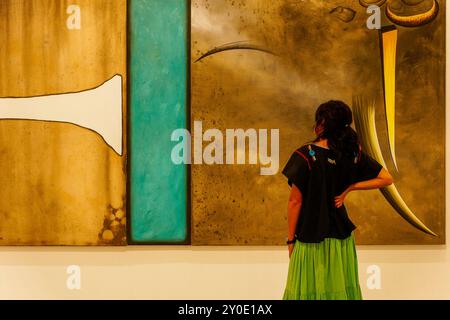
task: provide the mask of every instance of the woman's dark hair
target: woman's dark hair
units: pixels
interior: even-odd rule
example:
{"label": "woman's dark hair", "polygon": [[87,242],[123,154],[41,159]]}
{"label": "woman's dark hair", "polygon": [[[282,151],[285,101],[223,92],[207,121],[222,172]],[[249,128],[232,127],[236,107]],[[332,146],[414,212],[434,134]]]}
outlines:
{"label": "woman's dark hair", "polygon": [[335,100],[331,100],[320,105],[316,111],[315,116],[315,127],[322,126],[323,130],[316,138],[313,142],[326,138],[328,142],[328,146],[336,155],[338,159],[343,155],[347,155],[353,157],[359,151],[359,141],[357,133],[351,126],[353,121],[352,112],[349,106],[341,101]]}

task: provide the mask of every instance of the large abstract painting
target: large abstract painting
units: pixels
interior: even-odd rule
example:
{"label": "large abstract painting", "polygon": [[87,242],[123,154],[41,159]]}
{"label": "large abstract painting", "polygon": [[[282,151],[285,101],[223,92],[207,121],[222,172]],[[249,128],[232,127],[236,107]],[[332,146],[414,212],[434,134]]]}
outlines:
{"label": "large abstract painting", "polygon": [[126,0],[87,0],[71,1],[49,0],[2,0],[0,5],[0,165],[2,173],[0,177],[0,245],[126,245],[126,151],[125,136],[126,92]]}
{"label": "large abstract painting", "polygon": [[313,137],[313,117],[318,104],[335,98],[347,102],[354,111],[354,123],[364,150],[381,163],[394,175],[395,183],[387,188],[352,193],[345,202],[350,215],[357,226],[356,239],[359,244],[441,244],[445,242],[445,1],[431,0],[213,0],[76,0],[5,0],[0,2],[0,166],[3,173],[0,177],[0,245],[123,245],[128,244],[261,245],[284,244],[287,228],[288,184],[280,172],[292,152]]}
{"label": "large abstract painting", "polygon": [[[386,167],[394,176],[395,184],[380,191],[372,190],[353,193],[345,202],[350,216],[357,226],[356,237],[358,244],[440,244],[445,242],[444,174],[445,150],[445,2],[432,0],[394,0],[390,1],[320,0],[290,1],[240,0],[192,0],[191,118],[202,122],[203,130],[216,128],[223,132],[230,128],[279,130],[280,170],[295,149],[315,136],[312,129],[314,112],[319,104],[330,99],[340,99],[352,106],[355,118],[354,126],[360,136],[364,149]],[[282,244],[287,231],[287,203],[289,188],[282,174],[260,175],[260,165],[248,162],[238,165],[192,165],[192,243],[199,245],[225,244],[230,245],[265,245]]]}

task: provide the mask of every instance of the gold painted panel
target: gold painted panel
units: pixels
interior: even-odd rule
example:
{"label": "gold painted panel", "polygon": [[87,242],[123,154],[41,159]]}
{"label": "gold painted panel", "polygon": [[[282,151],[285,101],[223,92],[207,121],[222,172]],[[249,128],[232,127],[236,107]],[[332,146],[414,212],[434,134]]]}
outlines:
{"label": "gold painted panel", "polygon": [[[122,156],[117,153],[95,132],[69,123],[42,121],[0,119],[0,204],[0,245],[121,245],[126,243],[125,197],[126,193],[126,140],[124,134]],[[126,0],[85,0],[71,1],[49,0],[5,0],[0,2],[0,97],[32,97],[85,91],[99,86],[116,75],[120,75],[122,80],[122,114],[126,115]],[[72,16],[77,13],[71,5],[78,6],[80,16]],[[121,121],[125,133],[125,115]],[[91,102],[95,107],[97,98],[93,97]],[[106,113],[104,118],[97,121],[109,121]],[[104,126],[113,125],[106,122]],[[69,112],[80,112],[76,109]]]}
{"label": "gold painted panel", "polygon": [[[350,217],[357,226],[356,239],[358,244],[445,244],[445,167],[445,1],[439,1],[439,12],[436,17],[422,17],[420,22],[429,22],[424,26],[404,27],[399,23],[416,23],[411,19],[405,22],[389,20],[385,13],[386,4],[392,5],[391,9],[412,16],[428,11],[424,6],[433,6],[433,0],[421,2],[420,7],[399,8],[399,1],[387,1],[381,9],[382,26],[396,25],[398,30],[396,61],[396,100],[395,125],[397,172],[389,153],[389,144],[384,105],[382,68],[378,30],[370,30],[365,26],[369,15],[360,3],[374,3],[370,1],[336,0],[331,1],[309,0],[301,1],[279,0],[270,1],[260,0],[192,0],[191,121],[202,121],[203,129],[216,128],[224,132],[228,128],[280,128],[280,170],[277,175],[260,176],[260,165],[192,165],[192,243],[199,245],[263,245],[284,244],[287,228],[287,203],[289,188],[284,177],[279,173],[293,150],[314,137],[312,128],[314,113],[319,104],[330,99],[340,99],[351,105],[354,97],[363,97],[375,103],[376,121],[381,150],[401,196],[418,218],[439,236],[434,237],[419,231],[402,218],[378,190],[353,192],[347,199],[346,204]],[[235,48],[203,56],[211,50],[232,43]]]}

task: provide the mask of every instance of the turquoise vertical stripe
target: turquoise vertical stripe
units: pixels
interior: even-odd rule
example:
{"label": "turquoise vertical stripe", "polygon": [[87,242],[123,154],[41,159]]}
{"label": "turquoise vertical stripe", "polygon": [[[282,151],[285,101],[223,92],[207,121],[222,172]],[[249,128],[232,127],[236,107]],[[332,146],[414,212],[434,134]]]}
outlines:
{"label": "turquoise vertical stripe", "polygon": [[187,0],[131,0],[130,5],[130,82],[130,175],[131,241],[136,242],[179,242],[187,239],[187,168],[183,165],[174,165],[171,160],[171,151],[176,143],[171,141],[171,132],[178,128],[186,128],[187,112],[187,37]]}

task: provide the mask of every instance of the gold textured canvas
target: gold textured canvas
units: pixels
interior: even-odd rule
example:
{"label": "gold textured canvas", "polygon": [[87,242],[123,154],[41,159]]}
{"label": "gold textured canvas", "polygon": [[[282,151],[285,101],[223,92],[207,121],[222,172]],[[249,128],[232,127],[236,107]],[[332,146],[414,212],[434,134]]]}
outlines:
{"label": "gold textured canvas", "polygon": [[[125,136],[123,136],[123,148],[121,156],[107,145],[100,135],[93,131],[70,123],[26,120],[10,120],[0,119],[0,203],[0,245],[121,245],[126,243],[126,224],[125,213],[126,193]],[[71,92],[81,92],[98,87],[117,74],[122,78],[122,114],[126,113],[126,0],[87,0],[71,1],[49,0],[2,0],[0,6],[0,99],[6,97],[20,98],[63,94]],[[67,27],[72,11],[67,8],[74,4],[79,6],[81,22],[79,30]],[[123,131],[125,133],[125,115],[122,119]]]}
{"label": "gold textured canvas", "polygon": [[[445,1],[403,1],[309,0],[301,1],[279,0],[270,1],[260,0],[192,0],[191,119],[202,121],[203,129],[216,128],[224,132],[226,128],[280,128],[280,167],[277,175],[260,176],[259,165],[192,165],[192,243],[199,245],[266,245],[283,244],[287,233],[287,204],[289,188],[281,170],[294,150],[314,137],[313,128],[314,113],[319,104],[331,99],[341,99],[355,109],[362,100],[374,106],[374,114],[380,150],[395,181],[395,186],[407,206],[418,219],[438,236],[433,236],[420,231],[400,215],[378,190],[351,192],[345,203],[351,218],[357,226],[356,239],[358,244],[445,244],[445,179]],[[380,30],[367,28],[366,23],[371,14],[366,11],[369,4],[381,4],[381,27],[394,26],[398,32],[395,53],[384,51],[385,59],[390,57],[391,68],[395,57],[395,74],[386,75],[380,47]],[[390,83],[384,87],[383,76]],[[385,106],[385,91],[389,97]],[[395,101],[392,92],[395,82]]]}

